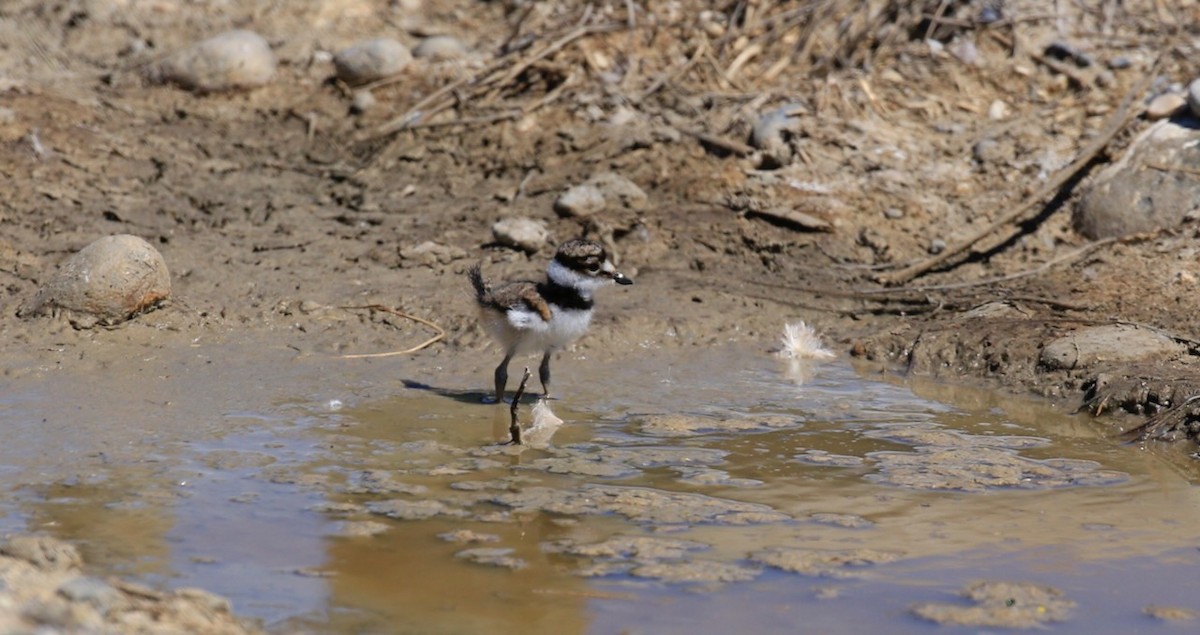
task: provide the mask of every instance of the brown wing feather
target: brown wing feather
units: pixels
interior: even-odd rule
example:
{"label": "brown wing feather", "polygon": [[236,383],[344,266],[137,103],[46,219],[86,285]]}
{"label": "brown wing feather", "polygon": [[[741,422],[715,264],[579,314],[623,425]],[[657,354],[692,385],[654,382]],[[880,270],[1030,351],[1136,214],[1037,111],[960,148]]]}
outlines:
{"label": "brown wing feather", "polygon": [[552,317],[551,309],[545,299],[538,292],[535,286],[529,285],[522,288],[521,298],[542,317],[544,321],[549,322]]}
{"label": "brown wing feather", "polygon": [[538,291],[536,283],[522,281],[509,283],[496,288],[489,289],[485,296],[479,298],[480,304],[504,311],[523,305],[537,312],[544,320],[549,321],[553,315],[548,304]]}

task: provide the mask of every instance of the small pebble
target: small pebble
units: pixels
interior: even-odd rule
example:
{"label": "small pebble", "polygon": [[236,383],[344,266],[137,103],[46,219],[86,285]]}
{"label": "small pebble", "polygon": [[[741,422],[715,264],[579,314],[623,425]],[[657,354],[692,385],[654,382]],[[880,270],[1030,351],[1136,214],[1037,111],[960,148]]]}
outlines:
{"label": "small pebble", "polygon": [[963,64],[970,66],[977,66],[981,61],[981,56],[978,48],[972,40],[968,39],[957,39],[949,45],[948,51]]}
{"label": "small pebble", "polygon": [[946,249],[946,242],[941,239],[935,239],[930,242],[930,244],[928,248],[928,252],[932,255],[936,255],[942,252]]}
{"label": "small pebble", "polygon": [[467,48],[460,40],[452,36],[442,35],[428,37],[421,41],[412,51],[413,57],[435,60],[453,60],[465,58],[467,54]]}
{"label": "small pebble", "polygon": [[884,216],[889,219],[893,220],[897,220],[904,217],[904,211],[898,208],[893,207],[887,208],[884,212]]}
{"label": "small pebble", "polygon": [[1083,68],[1090,67],[1093,63],[1091,57],[1080,48],[1065,42],[1054,42],[1046,47],[1044,54],[1049,57],[1057,59],[1072,61],[1078,66]]}
{"label": "small pebble", "polygon": [[996,121],[1006,119],[1010,114],[1010,107],[1004,100],[996,99],[989,105],[988,114],[989,119]]}
{"label": "small pebble", "polygon": [[1125,70],[1133,66],[1133,62],[1130,57],[1121,55],[1110,59],[1107,66],[1112,70]]}
{"label": "small pebble", "polygon": [[982,164],[995,164],[1004,162],[1008,158],[1007,153],[1004,145],[993,139],[985,138],[977,142],[972,149],[972,154],[975,160]]}
{"label": "small pebble", "polygon": [[801,118],[808,110],[800,103],[789,103],[761,114],[754,123],[751,131],[750,144],[754,147],[764,151],[778,153],[783,150],[788,136],[799,133],[801,122]]}
{"label": "small pebble", "polygon": [[356,85],[370,82],[399,73],[412,61],[412,55],[406,46],[391,38],[379,38],[356,43],[338,52],[333,59],[338,78],[351,85]]}
{"label": "small pebble", "polygon": [[1179,94],[1171,93],[1166,93],[1156,97],[1147,105],[1145,113],[1147,119],[1152,120],[1157,120],[1169,118],[1179,111],[1183,107],[1188,104],[1188,99]]}
{"label": "small pebble", "polygon": [[377,101],[372,92],[368,90],[361,90],[354,93],[351,105],[351,112],[356,115],[365,113],[370,110],[376,105]]}
{"label": "small pebble", "polygon": [[992,4],[988,4],[980,10],[977,20],[980,24],[991,24],[1000,21],[1003,17],[1002,10],[997,6],[993,6]]}

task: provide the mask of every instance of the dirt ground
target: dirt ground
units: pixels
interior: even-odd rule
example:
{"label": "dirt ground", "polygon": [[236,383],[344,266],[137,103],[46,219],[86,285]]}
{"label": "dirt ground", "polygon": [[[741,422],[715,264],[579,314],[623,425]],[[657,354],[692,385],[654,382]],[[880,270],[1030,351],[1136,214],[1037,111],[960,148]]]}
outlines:
{"label": "dirt ground", "polygon": [[[492,279],[537,276],[559,241],[585,234],[609,243],[636,285],[603,292],[593,330],[575,352],[606,360],[733,342],[769,350],[787,322],[805,319],[837,350],[882,370],[992,385],[1135,417],[1101,418],[1128,429],[1157,412],[1162,436],[1191,436],[1198,417],[1186,399],[1200,389],[1200,276],[1195,223],[1117,240],[1090,242],[1072,229],[1074,203],[1096,169],[1113,160],[1148,121],[1138,115],[1148,99],[1197,76],[1194,1],[1103,3],[1087,11],[1072,3],[951,1],[638,3],[315,0],[301,3],[143,0],[9,0],[0,7],[0,274],[4,376],[10,381],[106,374],[132,356],[180,356],[201,343],[239,345],[248,357],[283,347],[301,357],[393,351],[433,336],[428,326],[387,313],[340,308],[380,303],[428,320],[446,331],[445,338],[411,355],[430,376],[477,376],[482,395],[498,354],[475,323],[465,270],[479,259]],[[170,303],[118,327],[76,330],[65,316],[21,320],[15,315],[65,258],[101,236],[132,233],[156,245],[173,273]],[[147,67],[171,52],[231,28],[253,29],[268,39],[281,64],[272,82],[260,89],[200,95],[145,80]],[[465,60],[416,62],[373,89],[376,105],[360,114],[351,113],[352,90],[334,80],[329,54],[363,38],[389,36],[411,46],[433,33],[457,36],[470,50]],[[1104,324],[1162,333],[1182,346],[1174,355],[1048,365],[1041,351],[1055,338]],[[620,173],[649,195],[644,209],[608,208],[585,220],[560,217],[552,204],[564,190],[602,172]],[[535,254],[497,245],[492,224],[509,216],[543,220],[554,238]],[[798,113],[773,153],[746,145],[757,117],[787,104]],[[926,273],[905,269],[956,246],[1024,204],[1027,211]],[[1096,138],[1108,140],[1080,166],[1071,165]],[[136,395],[141,377],[126,380]]]}

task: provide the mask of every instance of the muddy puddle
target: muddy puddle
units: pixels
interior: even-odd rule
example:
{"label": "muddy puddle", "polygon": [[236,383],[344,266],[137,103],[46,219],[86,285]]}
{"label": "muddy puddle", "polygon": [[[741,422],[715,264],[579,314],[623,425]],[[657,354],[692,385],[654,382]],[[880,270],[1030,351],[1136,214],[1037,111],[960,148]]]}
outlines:
{"label": "muddy puddle", "polygon": [[[544,449],[505,446],[508,408],[482,405],[473,376],[417,382],[400,377],[386,389],[355,391],[352,375],[304,395],[303,381],[281,390],[239,382],[263,369],[224,367],[226,388],[134,405],[106,393],[102,381],[62,398],[64,386],[14,387],[0,403],[12,432],[0,452],[0,530],[42,532],[75,542],[99,569],[171,587],[198,586],[231,598],[237,613],[261,619],[270,630],[342,633],[657,633],[796,632],[941,632],[942,626],[1031,626],[1059,622],[1060,632],[1168,630],[1200,609],[1189,583],[1200,560],[1200,494],[1187,461],[1104,439],[1088,421],[1036,403],[936,385],[902,385],[837,362],[801,368],[754,350],[726,349],[657,356],[589,369],[584,359],[563,360],[554,412],[566,421]],[[170,431],[144,421],[160,407],[172,409]],[[330,368],[306,361],[299,374],[320,375]]]}

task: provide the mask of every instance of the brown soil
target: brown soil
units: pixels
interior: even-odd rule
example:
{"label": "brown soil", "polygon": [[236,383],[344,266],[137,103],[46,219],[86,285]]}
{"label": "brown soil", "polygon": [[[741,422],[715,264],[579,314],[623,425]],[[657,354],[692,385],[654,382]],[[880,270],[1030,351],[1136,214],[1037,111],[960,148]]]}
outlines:
{"label": "brown soil", "polygon": [[[604,296],[597,330],[581,349],[618,358],[648,346],[692,346],[732,340],[771,342],[787,320],[803,318],[861,357],[957,381],[979,379],[1078,402],[1085,396],[1138,412],[1170,405],[1193,389],[1198,323],[1194,226],[1088,248],[1068,222],[1079,177],[1034,203],[1029,214],[933,272],[890,290],[877,283],[896,268],[924,259],[934,241],[954,245],[1033,196],[1118,114],[1120,103],[1161,53],[1160,83],[1189,78],[1174,24],[1147,2],[1122,11],[1041,15],[1038,2],[1007,4],[999,25],[981,25],[981,7],[956,3],[869,3],[861,13],[814,4],[816,14],[759,4],[732,27],[688,4],[682,14],[625,15],[623,7],[587,16],[591,31],[572,30],[586,10],[571,3],[532,7],[460,2],[438,7],[366,1],[210,9],[149,2],[79,2],[9,2],[0,17],[7,44],[0,154],[7,188],[0,226],[0,271],[7,289],[4,325],[9,374],[62,355],[46,341],[120,346],[149,337],[166,349],[193,340],[247,336],[262,343],[284,331],[290,345],[327,353],[393,350],[425,339],[423,326],[329,308],[380,302],[435,321],[450,335],[417,356],[472,369],[485,338],[473,323],[463,271],[480,258],[493,277],[537,274],[553,245],[529,256],[493,245],[490,227],[497,219],[520,215],[545,220],[558,241],[584,233],[608,239],[639,285]],[[111,333],[77,332],[12,318],[59,262],[96,238],[117,232],[140,235],[158,246],[173,272],[174,302]],[[282,61],[275,82],[256,91],[199,96],[142,80],[145,65],[206,35],[237,26],[264,32]],[[379,105],[363,116],[350,116],[348,89],[329,80],[333,67],[319,51],[335,50],[364,35],[395,35],[412,45],[426,32],[458,35],[475,52],[469,62],[417,63],[375,92]],[[1190,345],[1192,355],[1129,366],[1050,370],[1039,365],[1037,353],[1049,336],[1112,321],[1157,326]],[[605,212],[585,223],[555,216],[551,203],[566,188],[604,170],[621,173],[650,193],[646,212]],[[784,103],[800,103],[805,111],[790,142],[793,165],[765,171],[759,156],[740,156],[753,117]],[[829,232],[812,233],[769,216],[787,210],[804,213]],[[447,102],[419,103],[440,87],[471,76]],[[418,107],[417,127],[386,135],[379,131]],[[1145,123],[1133,120],[1096,161],[1107,159]],[[1067,43],[1090,61],[1052,55],[1054,42]],[[996,121],[987,112],[1000,99],[1011,113]],[[425,254],[416,248],[428,240],[448,248]],[[1132,62],[1126,71],[1105,68],[1118,57]],[[966,313],[991,301],[1008,309]],[[1146,92],[1130,93],[1138,110]]]}
{"label": "brown soil", "polygon": [[[789,321],[807,320],[841,351],[888,368],[958,381],[985,381],[1107,411],[1149,413],[1181,403],[1200,387],[1200,300],[1194,224],[1092,246],[1071,228],[1072,203],[1096,166],[1116,156],[1146,121],[1120,119],[1127,94],[1136,113],[1151,93],[1195,77],[1189,20],[1147,0],[1086,12],[1076,6],[1006,1],[998,23],[983,25],[984,2],[728,3],[725,14],[704,14],[707,3],[512,3],[331,0],[303,3],[201,3],[9,0],[0,12],[0,171],[5,186],[0,212],[3,368],[8,381],[105,377],[136,393],[147,372],[186,383],[186,370],[127,364],[129,358],[183,358],[198,346],[233,344],[246,356],[292,348],[297,359],[401,349],[429,338],[428,327],[390,314],[339,308],[380,303],[434,321],[448,336],[419,352],[379,362],[373,384],[383,391],[398,374],[420,381],[469,377],[482,396],[497,356],[474,321],[465,270],[480,259],[492,278],[538,275],[554,246],[529,255],[494,245],[491,224],[512,215],[544,220],[558,241],[587,233],[610,243],[637,284],[604,292],[592,333],[577,346],[590,357],[615,360],[659,349],[741,342],[767,349]],[[75,330],[63,319],[18,319],[15,314],[65,258],[102,235],[133,233],[158,246],[173,274],[170,304],[114,329]],[[282,62],[273,83],[254,91],[201,95],[143,81],[145,65],[172,51],[229,28],[252,28],[267,37]],[[417,63],[375,91],[377,106],[361,115],[350,115],[351,92],[334,81],[327,53],[364,38],[388,34],[410,45],[433,33],[457,35],[473,52],[467,62]],[[1052,370],[1038,360],[1046,341],[1084,327],[1115,322],[1155,327],[1189,347],[1177,357]],[[647,211],[609,210],[586,222],[556,216],[551,204],[564,189],[607,170],[630,178],[650,195]],[[778,168],[744,145],[756,115],[792,102],[804,110]],[[952,247],[1025,202],[1031,211],[938,269],[890,288],[879,281],[928,256],[936,241]],[[1039,191],[1114,121],[1122,124],[1104,151],[1060,187]],[[1185,433],[1196,416],[1173,409],[1170,428]],[[438,99],[421,101],[446,85],[472,77]],[[384,134],[416,109],[413,127]],[[1009,113],[995,120],[988,113],[999,99]],[[778,213],[803,213],[799,221],[778,220]],[[1083,54],[1063,56],[1055,41]]]}

